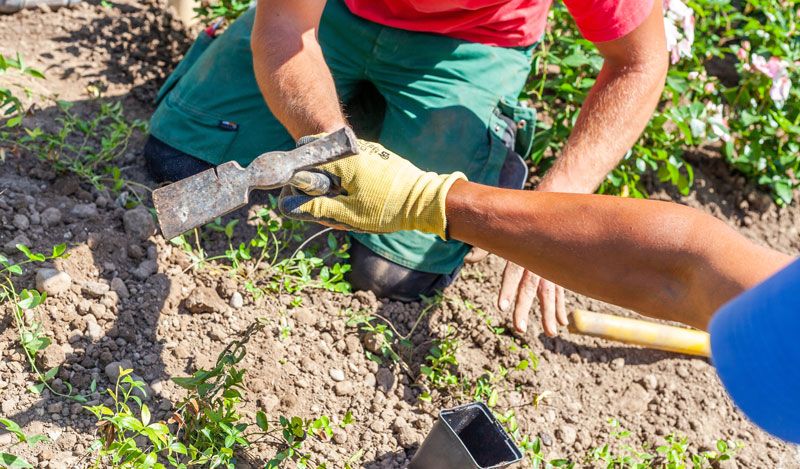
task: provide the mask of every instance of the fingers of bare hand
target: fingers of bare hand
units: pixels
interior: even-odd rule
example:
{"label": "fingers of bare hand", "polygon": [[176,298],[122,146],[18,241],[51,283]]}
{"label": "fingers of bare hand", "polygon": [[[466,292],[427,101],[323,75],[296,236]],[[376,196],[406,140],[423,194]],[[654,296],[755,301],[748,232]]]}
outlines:
{"label": "fingers of bare hand", "polygon": [[556,309],[558,321],[561,326],[568,326],[568,319],[566,309],[565,290],[561,287],[556,285]]}
{"label": "fingers of bare hand", "polygon": [[518,285],[518,289],[515,304],[513,317],[516,330],[521,333],[526,331],[527,327],[528,317],[536,297],[536,292],[540,281],[540,277],[524,269],[522,277]]}
{"label": "fingers of bare hand", "polygon": [[507,262],[503,273],[500,291],[498,298],[498,309],[503,312],[509,312],[516,296],[520,281],[524,272],[523,268],[511,262]]}
{"label": "fingers of bare hand", "polygon": [[470,264],[478,263],[487,257],[489,253],[486,251],[478,247],[473,247],[467,255],[464,260],[465,263]]}
{"label": "fingers of bare hand", "polygon": [[542,322],[545,334],[551,337],[556,336],[558,331],[558,326],[556,318],[556,298],[555,285],[546,280],[542,280],[539,285],[538,293],[540,304],[540,308],[542,316]]}

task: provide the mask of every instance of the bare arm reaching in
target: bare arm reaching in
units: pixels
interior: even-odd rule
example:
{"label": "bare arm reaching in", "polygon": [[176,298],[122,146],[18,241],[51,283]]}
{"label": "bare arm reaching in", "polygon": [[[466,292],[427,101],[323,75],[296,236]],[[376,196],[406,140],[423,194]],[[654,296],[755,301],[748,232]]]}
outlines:
{"label": "bare arm reaching in", "polygon": [[[570,136],[556,162],[538,186],[536,190],[548,192],[593,193],[603,180],[635,142],[648,122],[662,92],[668,66],[661,2],[657,0],[652,3],[651,12],[642,24],[628,34],[618,39],[594,44],[604,59],[602,68],[582,107]],[[534,299],[538,296],[542,317],[553,318],[544,322],[545,333],[555,335],[558,324],[567,325],[563,289],[547,279],[542,279],[535,273],[509,261],[504,271],[498,304],[502,311],[513,311],[514,327],[524,332]],[[575,2],[565,1],[568,7]]]}
{"label": "bare arm reaching in", "polygon": [[251,41],[256,80],[269,108],[295,139],[304,136],[337,129],[346,125],[330,71],[323,57],[322,51],[317,39],[317,31],[326,0],[258,0]]}
{"label": "bare arm reaching in", "polygon": [[525,267],[541,276],[579,293],[628,308],[649,316],[682,322],[704,330],[712,314],[724,303],[763,280],[789,263],[790,257],[770,249],[756,245],[719,220],[696,210],[673,203],[602,196],[509,191],[461,181],[453,185],[445,199],[449,236],[481,247]]}
{"label": "bare arm reaching in", "polygon": [[[358,231],[381,232],[415,229],[450,237],[478,246],[512,261],[547,279],[579,293],[632,309],[648,316],[682,322],[705,330],[714,311],[725,302],[763,280],[790,262],[790,256],[757,245],[716,219],[699,211],[672,203],[601,196],[505,190],[467,182],[462,174],[441,175],[424,172],[386,149],[381,155],[366,152],[323,166],[324,170],[339,177],[346,194],[333,197],[315,197],[285,193],[280,202],[284,213]],[[556,320],[552,309],[551,316],[542,318],[543,322]]]}

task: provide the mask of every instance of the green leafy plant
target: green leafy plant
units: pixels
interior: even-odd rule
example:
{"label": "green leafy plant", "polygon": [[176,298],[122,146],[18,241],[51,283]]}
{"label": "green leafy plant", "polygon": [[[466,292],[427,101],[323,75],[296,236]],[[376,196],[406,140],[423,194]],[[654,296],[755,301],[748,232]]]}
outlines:
{"label": "green leafy plant", "polygon": [[[113,408],[102,405],[85,407],[98,419],[98,439],[91,448],[95,455],[94,466],[118,469],[139,468],[174,468],[183,469],[196,466],[233,469],[237,466],[236,452],[257,442],[268,441],[278,448],[265,467],[278,468],[285,462],[293,461],[297,467],[326,467],[326,462],[318,462],[319,456],[305,450],[305,442],[311,437],[324,441],[329,441],[333,434],[333,424],[330,418],[324,415],[309,419],[281,416],[272,422],[263,411],[257,411],[254,422],[246,421],[240,410],[243,395],[245,370],[239,367],[246,354],[246,343],[267,325],[263,319],[253,323],[226,347],[219,355],[213,369],[199,369],[189,377],[177,377],[171,379],[187,393],[178,403],[169,420],[153,422],[149,408],[139,397],[146,389],[144,383],[132,378],[132,370],[121,370],[113,390],[107,390],[114,402]],[[353,423],[352,414],[348,412],[338,425],[343,428]]]}
{"label": "green leafy plant", "polygon": [[31,289],[18,290],[13,280],[24,273],[24,267],[29,264],[40,263],[66,257],[66,244],[61,244],[53,247],[50,255],[32,251],[26,246],[18,243],[17,248],[25,257],[23,261],[15,262],[0,253],[0,304],[6,305],[11,308],[20,344],[30,366],[37,378],[37,383],[28,387],[31,391],[38,394],[46,388],[53,394],[64,397],[69,397],[80,402],[85,401],[85,397],[78,394],[73,394],[70,382],[63,382],[67,389],[66,393],[59,392],[49,384],[59,371],[57,366],[43,372],[39,369],[36,360],[37,355],[51,344],[51,340],[46,334],[36,311],[37,307],[45,302],[47,294]]}
{"label": "green leafy plant", "polygon": [[[394,330],[390,328],[389,323],[380,321],[376,317],[366,314],[357,314],[351,310],[347,310],[348,318],[345,324],[349,327],[357,327],[364,333],[373,336],[369,339],[376,341],[380,344],[380,356],[366,349],[365,354],[368,359],[382,365],[384,359],[388,359],[392,362],[398,362],[401,360],[400,356],[394,349],[396,336]],[[406,338],[399,340],[399,344],[409,350],[414,345]]]}
{"label": "green leafy plant", "polygon": [[[4,418],[0,418],[0,425],[6,431],[12,434],[16,439],[16,444],[26,443],[29,447],[33,447],[39,443],[45,443],[50,440],[44,435],[28,435],[23,431],[19,425],[11,420]],[[11,469],[31,469],[35,467],[23,458],[6,451],[0,451],[0,467]]]}
{"label": "green leafy plant", "polygon": [[[110,467],[123,469],[144,468],[161,468],[166,467],[157,461],[160,453],[171,461],[176,461],[176,456],[186,454],[187,450],[184,444],[178,441],[164,422],[151,422],[151,414],[148,407],[136,393],[146,393],[144,382],[134,379],[131,375],[134,370],[121,368],[113,390],[107,390],[114,403],[114,408],[101,405],[84,407],[98,418],[97,428],[100,438],[93,443],[90,449],[97,454],[93,467]],[[147,445],[141,449],[136,438],[146,438]],[[135,402],[139,411],[135,412],[130,405]],[[187,467],[180,464],[174,467]]]}
{"label": "green leafy plant", "polygon": [[251,4],[251,0],[203,0],[198,7],[194,9],[196,16],[204,24],[210,24],[219,19],[222,19],[230,23],[247,11]]}
{"label": "green leafy plant", "polygon": [[[232,278],[256,299],[267,293],[285,293],[295,294],[307,288],[319,288],[346,294],[352,289],[344,277],[351,267],[345,262],[348,258],[349,243],[340,243],[332,233],[327,233],[327,251],[320,255],[320,246],[312,246],[308,249],[302,249],[312,238],[306,241],[303,236],[308,227],[302,222],[277,216],[277,198],[269,196],[269,206],[261,209],[250,221],[256,228],[255,236],[248,241],[234,244],[234,232],[239,220],[233,220],[223,225],[220,218],[205,226],[205,230],[194,229],[192,242],[185,233],[171,240],[172,244],[180,247],[189,257],[192,262],[190,269],[208,268]],[[207,233],[218,233],[225,237],[228,248],[218,255],[209,255],[203,247],[204,242],[208,240]],[[299,242],[301,246],[290,256],[285,255]],[[293,306],[299,306],[296,297]]]}
{"label": "green leafy plant", "polygon": [[128,145],[134,135],[146,132],[146,123],[139,120],[129,121],[125,116],[121,102],[108,103],[100,101],[99,108],[91,117],[85,118],[72,110],[73,104],[65,101],[56,101],[63,115],[56,119],[58,130],[53,132],[37,127],[32,129],[26,128],[25,135],[12,143],[30,152],[42,161],[49,163],[57,172],[71,172],[99,189],[108,189],[114,192],[120,192],[124,187],[133,186],[149,191],[148,187],[137,184],[122,177],[118,163],[120,159],[128,150]]}
{"label": "green leafy plant", "polygon": [[[0,86],[0,119],[0,136],[3,136],[4,131],[3,127],[12,128],[21,124],[25,111],[22,102],[15,94],[14,88],[22,88],[24,93],[30,95],[30,91],[23,87],[13,84],[7,87]],[[44,75],[39,71],[25,65],[20,54],[18,52],[13,59],[0,54],[0,75],[6,74],[10,71],[15,71],[20,74],[30,76],[35,78],[44,79]]]}
{"label": "green leafy plant", "polygon": [[717,467],[720,462],[731,459],[738,446],[732,446],[724,440],[717,440],[717,451],[706,451],[694,453],[689,450],[689,444],[687,438],[672,434],[665,437],[666,443],[653,449],[651,445],[645,444],[640,448],[634,447],[626,443],[626,439],[630,436],[630,432],[624,429],[617,419],[610,419],[609,424],[611,428],[611,440],[591,450],[586,458],[586,462],[601,463],[608,469],[624,468],[637,469],[657,468],[662,469],[703,469]]}
{"label": "green leafy plant", "polygon": [[[682,194],[689,194],[694,180],[693,168],[683,159],[684,152],[711,144],[718,147],[731,165],[749,179],[771,191],[778,204],[789,204],[799,184],[800,159],[799,154],[800,110],[796,89],[790,87],[800,76],[796,63],[800,60],[800,43],[784,39],[795,35],[798,27],[797,6],[791,1],[747,0],[737,3],[708,0],[689,0],[685,6],[680,0],[671,0],[666,13],[668,40],[671,44],[673,65],[669,71],[662,100],[639,140],[599,188],[599,192],[638,197],[646,196],[641,177],[648,173],[677,187]],[[524,95],[548,120],[538,124],[539,131],[531,158],[541,171],[546,171],[566,141],[582,104],[602,64],[602,59],[590,43],[581,38],[565,7],[556,4],[550,14],[550,26],[535,54],[535,66]],[[719,66],[728,71],[714,76],[708,71]]]}

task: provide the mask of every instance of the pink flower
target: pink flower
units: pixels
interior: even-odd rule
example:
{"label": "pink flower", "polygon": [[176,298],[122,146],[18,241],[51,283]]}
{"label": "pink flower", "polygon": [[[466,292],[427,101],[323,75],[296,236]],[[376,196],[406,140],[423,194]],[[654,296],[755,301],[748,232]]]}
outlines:
{"label": "pink flower", "polygon": [[791,82],[787,76],[782,76],[775,79],[773,79],[773,83],[770,92],[770,96],[779,108],[788,99],[791,86]]}
{"label": "pink flower", "polygon": [[695,19],[693,15],[684,16],[683,21],[683,32],[686,39],[690,44],[694,42],[695,34]]}
{"label": "pink flower", "polygon": [[737,51],[736,55],[740,62],[746,63],[748,60],[748,54],[747,50],[743,47],[740,47]]}
{"label": "pink flower", "polygon": [[704,91],[709,94],[711,94],[715,93],[716,90],[715,85],[713,82],[707,82],[704,86]]}
{"label": "pink flower", "polygon": [[751,61],[754,68],[770,78],[775,79],[781,76],[787,75],[787,71],[789,64],[785,61],[773,56],[767,61],[764,57],[754,54],[753,55]]}
{"label": "pink flower", "polygon": [[772,85],[770,91],[770,96],[779,108],[788,98],[792,83],[788,75],[788,71],[789,63],[774,56],[767,61],[764,57],[753,54],[751,61],[754,68],[772,80]]}

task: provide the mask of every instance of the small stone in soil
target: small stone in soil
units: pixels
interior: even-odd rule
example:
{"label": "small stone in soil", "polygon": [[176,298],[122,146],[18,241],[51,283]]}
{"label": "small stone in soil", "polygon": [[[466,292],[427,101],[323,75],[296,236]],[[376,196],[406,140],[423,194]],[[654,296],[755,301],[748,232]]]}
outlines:
{"label": "small stone in soil", "polygon": [[577,432],[575,428],[568,425],[562,425],[556,432],[556,436],[562,444],[566,446],[570,446],[574,444],[577,438]]}
{"label": "small stone in soil", "polygon": [[375,374],[376,381],[379,387],[386,393],[390,392],[394,388],[395,382],[395,378],[393,373],[388,369],[382,366]]}
{"label": "small stone in soil", "polygon": [[52,269],[47,268],[45,269],[39,269],[36,273],[36,288],[41,292],[45,292],[50,296],[56,296],[67,291],[71,287],[72,280],[68,273]]}
{"label": "small stone in soil", "polygon": [[21,230],[25,230],[29,228],[30,224],[29,218],[22,214],[18,214],[13,217],[12,223],[17,229]]}
{"label": "small stone in soil", "polygon": [[260,397],[258,401],[260,409],[268,413],[274,410],[279,406],[280,402],[279,398],[275,394],[271,393],[267,393]]}
{"label": "small stone in soil", "polygon": [[119,297],[123,299],[126,299],[130,297],[129,291],[124,281],[118,277],[114,277],[110,283],[110,289],[115,292],[116,292]]}
{"label": "small stone in soil", "polygon": [[244,301],[242,295],[237,291],[232,294],[230,300],[230,306],[236,309],[242,308],[244,304]]}
{"label": "small stone in soil", "polygon": [[140,263],[138,267],[132,270],[131,269],[131,274],[137,279],[141,281],[147,280],[151,276],[156,273],[158,269],[158,265],[156,261],[147,259]]}
{"label": "small stone in soil", "polygon": [[332,380],[336,382],[340,382],[344,381],[345,377],[345,373],[341,370],[336,368],[332,368],[329,370],[329,374]]}
{"label": "small stone in soil", "polygon": [[373,353],[381,353],[381,348],[384,343],[384,335],[373,332],[367,332],[364,337],[364,347],[369,351]]}
{"label": "small stone in soil", "polygon": [[41,367],[44,371],[48,370],[56,366],[62,365],[66,358],[66,352],[59,344],[52,344],[43,350],[38,356]]}
{"label": "small stone in soil", "polygon": [[199,314],[217,312],[223,312],[227,310],[228,306],[220,297],[216,290],[208,287],[200,286],[193,290],[184,302],[186,309],[193,314]]}
{"label": "small stone in soil", "polygon": [[89,282],[84,283],[81,290],[86,295],[93,298],[100,298],[110,291],[110,288],[108,284],[100,282],[89,281]]}
{"label": "small stone in soil", "polygon": [[346,443],[347,439],[347,432],[341,429],[335,429],[334,432],[333,436],[333,440],[335,443],[340,445]]}
{"label": "small stone in soil", "polygon": [[553,444],[553,440],[551,435],[549,433],[545,432],[539,432],[539,437],[542,443],[546,446],[550,446]]}
{"label": "small stone in soil", "polygon": [[85,204],[77,204],[71,209],[70,213],[74,216],[78,218],[84,219],[91,218],[98,216],[98,211],[96,205],[93,203],[89,203]]}
{"label": "small stone in soil", "polygon": [[87,321],[87,333],[90,338],[96,341],[101,339],[104,335],[104,331],[102,327],[93,321]]}
{"label": "small stone in soil", "polygon": [[108,364],[104,369],[106,375],[110,382],[115,383],[120,373],[120,368],[124,369],[132,369],[133,366],[130,360],[124,359],[126,360],[116,361]]}
{"label": "small stone in soil", "polygon": [[26,246],[31,246],[31,241],[24,233],[20,233],[13,239],[3,245],[4,252],[11,254],[15,254],[19,252],[16,247],[18,243]]}
{"label": "small stone in soil", "polygon": [[334,387],[334,391],[336,395],[341,397],[344,396],[349,396],[354,394],[355,390],[352,383],[348,381],[337,382]]}
{"label": "small stone in soil", "polygon": [[143,205],[134,209],[126,211],[123,215],[123,223],[125,231],[129,236],[142,241],[146,240],[151,236],[155,234],[156,228],[153,218],[147,209]]}
{"label": "small stone in soil", "polygon": [[50,227],[58,225],[62,220],[62,216],[61,212],[58,208],[54,207],[48,207],[42,212],[40,217],[42,224],[46,227]]}
{"label": "small stone in soil", "polygon": [[622,357],[618,357],[611,361],[610,366],[611,370],[619,370],[623,368],[625,364],[625,359]]}
{"label": "small stone in soil", "polygon": [[654,390],[656,389],[658,384],[656,376],[652,374],[649,374],[644,376],[642,382],[644,386],[647,390]]}

